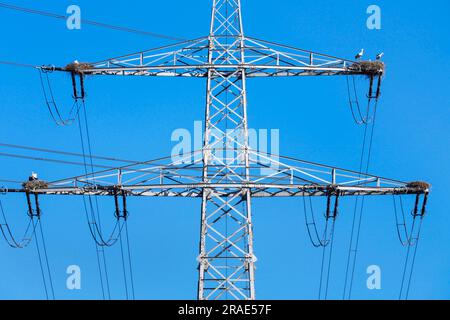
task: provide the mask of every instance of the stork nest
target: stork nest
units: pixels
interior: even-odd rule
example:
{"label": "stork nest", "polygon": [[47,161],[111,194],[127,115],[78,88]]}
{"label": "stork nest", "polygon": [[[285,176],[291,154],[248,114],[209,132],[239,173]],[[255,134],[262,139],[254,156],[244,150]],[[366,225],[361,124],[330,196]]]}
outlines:
{"label": "stork nest", "polygon": [[351,67],[352,69],[360,72],[368,76],[382,75],[385,71],[385,65],[383,62],[379,61],[362,61],[360,62],[354,63]]}
{"label": "stork nest", "polygon": [[44,181],[40,180],[31,180],[33,181],[28,181],[23,183],[22,185],[24,189],[29,190],[44,189],[48,188],[48,183]]}
{"label": "stork nest", "polygon": [[67,71],[69,71],[77,73],[81,73],[86,70],[92,69],[93,67],[93,65],[89,63],[76,63],[75,62],[68,64],[64,69]]}
{"label": "stork nest", "polygon": [[415,181],[407,184],[407,187],[410,188],[414,188],[419,189],[426,190],[430,189],[431,185],[429,183],[421,181]]}

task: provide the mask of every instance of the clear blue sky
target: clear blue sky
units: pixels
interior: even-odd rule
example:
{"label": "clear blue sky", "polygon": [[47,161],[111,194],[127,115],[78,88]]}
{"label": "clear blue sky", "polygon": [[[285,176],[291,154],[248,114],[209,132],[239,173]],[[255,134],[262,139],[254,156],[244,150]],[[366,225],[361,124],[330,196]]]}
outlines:
{"label": "clear blue sky", "polygon": [[[243,0],[245,32],[249,35],[339,56],[351,58],[364,46],[369,57],[384,50],[387,70],[378,117],[371,169],[372,173],[403,180],[427,180],[434,186],[423,230],[410,297],[423,299],[450,298],[450,260],[449,161],[449,66],[448,1],[354,1]],[[170,140],[172,131],[178,128],[192,129],[194,120],[202,120],[205,94],[203,80],[151,78],[94,78],[87,81],[89,114],[95,154],[146,160],[170,154],[173,144]],[[258,79],[249,82],[249,119],[251,128],[280,129],[281,154],[352,169],[358,168],[362,129],[354,124],[347,105],[345,78],[293,78],[289,79]],[[137,299],[195,299],[197,280],[196,263],[199,228],[200,200],[148,199],[130,199],[130,227]],[[311,247],[307,238],[300,199],[254,200],[255,248],[257,258],[257,297],[261,299],[313,299],[317,297],[321,251]],[[73,60],[94,61],[169,43],[163,40],[84,25],[82,31],[68,31],[63,21],[0,9],[1,59],[38,65],[45,64],[64,65]],[[85,222],[81,199],[49,197],[42,200],[48,249],[56,295],[60,299],[95,299],[101,297],[94,245]],[[76,152],[80,150],[76,126],[60,128],[53,124],[43,103],[37,71],[0,65],[0,141]],[[371,199],[367,202],[354,287],[354,298],[381,299],[397,299],[405,251],[397,241],[391,197]],[[84,18],[186,38],[206,35],[208,31],[211,0],[193,1],[129,1],[113,5],[108,1],[77,0]],[[14,250],[0,242],[0,298],[45,298],[34,246],[23,250]],[[0,157],[0,179],[25,180],[33,169],[44,179],[51,180],[81,173],[81,168]],[[351,219],[351,200],[347,200],[337,224],[335,250],[329,297],[339,299],[342,295],[345,265]],[[20,230],[26,222],[26,204],[23,196],[0,196],[12,224]],[[125,298],[120,267],[119,250],[115,247],[107,251],[113,298]],[[38,1],[13,0],[15,4],[34,7],[63,14],[70,1]],[[370,31],[365,27],[366,9],[372,3],[382,8],[382,31]],[[366,287],[366,267],[374,263],[382,268],[382,291],[369,291]],[[66,266],[78,264],[82,271],[82,291],[66,290]],[[55,90],[60,101],[69,102],[70,84],[65,76],[56,76]],[[102,213],[104,221],[113,222],[111,204],[103,203],[108,208]]]}

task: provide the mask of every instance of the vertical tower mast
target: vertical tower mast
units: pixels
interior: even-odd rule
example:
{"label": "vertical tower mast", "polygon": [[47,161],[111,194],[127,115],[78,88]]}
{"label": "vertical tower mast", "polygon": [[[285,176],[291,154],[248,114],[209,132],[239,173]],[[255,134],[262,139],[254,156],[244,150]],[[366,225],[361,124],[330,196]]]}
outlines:
{"label": "vertical tower mast", "polygon": [[[242,21],[240,0],[213,0],[213,6],[209,42],[208,65],[220,65],[226,67],[208,69],[207,96],[205,120],[205,133],[203,151],[203,183],[249,182],[248,124],[247,119],[246,82]],[[201,238],[200,243],[198,299],[255,299],[254,278],[254,263],[250,189],[237,187],[232,189],[228,188],[203,188],[201,214]]]}

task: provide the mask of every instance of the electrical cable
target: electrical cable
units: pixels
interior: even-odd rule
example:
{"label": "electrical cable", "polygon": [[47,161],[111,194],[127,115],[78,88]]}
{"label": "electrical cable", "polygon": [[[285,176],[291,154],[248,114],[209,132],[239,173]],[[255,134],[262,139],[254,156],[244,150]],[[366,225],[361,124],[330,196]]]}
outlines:
{"label": "electrical cable", "polygon": [[[120,233],[119,237],[120,241],[120,248],[122,267],[126,299],[129,300],[131,295],[131,299],[135,300],[134,284],[132,266],[132,261],[131,257],[130,244],[128,232],[128,221],[129,213],[127,209],[126,200],[126,193],[122,191],[121,193],[123,209],[121,210],[119,206],[119,201],[118,199],[119,195],[116,188],[114,195],[115,208],[115,213],[116,217],[120,217],[124,219],[125,233],[125,239],[123,239],[123,233]],[[125,250],[128,252],[125,254]]]}
{"label": "electrical cable", "polygon": [[[418,244],[420,237],[423,220],[423,216],[420,216],[420,221],[418,226],[418,230],[415,237],[413,236],[416,225],[416,220],[417,216],[415,216],[414,221],[412,225],[410,235],[411,233],[411,240],[415,240],[414,244],[408,246],[407,252],[404,265],[402,276],[401,286],[399,296],[399,300],[401,300],[404,294],[405,300],[408,300],[409,294],[415,263]],[[412,247],[415,250],[413,251],[411,265],[409,265],[411,254]],[[405,281],[406,283],[406,289],[405,286]]]}
{"label": "electrical cable", "polygon": [[[98,200],[95,195],[93,202],[91,195],[88,195],[88,206],[86,203],[86,196],[82,196],[87,218],[89,216],[88,212],[90,211],[90,219],[88,218],[90,231],[96,244],[103,247],[112,247],[118,240],[123,228],[123,221],[118,217],[111,233],[107,239],[104,237],[100,226]],[[78,116],[79,130],[82,149],[82,153],[85,154],[86,150],[85,143],[87,143],[89,155],[91,154],[90,139],[88,138],[86,142],[83,137],[83,125],[84,122],[87,137],[89,137],[89,133],[85,103],[83,101],[83,123],[79,114]],[[94,187],[96,185],[95,178],[93,171],[93,166],[92,157],[83,158],[85,162],[84,164],[86,177],[91,177],[93,182]],[[86,163],[88,158],[90,159],[90,164]],[[90,171],[88,168],[90,165]]]}
{"label": "electrical cable", "polygon": [[99,248],[102,249],[104,248],[100,247],[96,244],[96,251],[97,265],[99,273],[100,278],[100,282],[102,294],[102,299],[105,300],[106,300],[105,287],[103,274],[102,265],[100,258],[101,258],[99,252]]}
{"label": "electrical cable", "polygon": [[[75,121],[76,117],[80,110],[80,104],[78,100],[74,96],[74,102],[69,112],[69,115],[65,118],[62,116],[57,103],[54,97],[53,91],[49,76],[50,71],[45,71],[41,68],[38,68],[39,75],[40,79],[41,87],[45,103],[52,119],[57,126],[69,126]],[[43,75],[45,75],[45,81],[43,76]]]}
{"label": "electrical cable", "polygon": [[[358,203],[359,197],[357,197],[355,202],[351,232],[350,246],[349,247],[345,275],[344,289],[343,294],[343,299],[346,299],[346,296],[351,299],[354,275],[359,244],[360,235],[365,197],[362,197],[359,213],[358,212]],[[364,161],[365,161],[366,145],[368,142],[368,149],[365,170],[366,175],[369,169],[372,150],[373,145],[374,131],[376,124],[376,117],[378,106],[378,99],[376,99],[373,111],[373,121],[370,123],[371,127],[369,140],[368,141],[369,124],[368,122],[364,123],[364,135],[361,153],[359,173],[363,171]],[[370,105],[370,98],[369,100],[366,112],[366,119],[369,119]],[[356,235],[354,234],[356,229]]]}
{"label": "electrical cable", "polygon": [[[80,162],[76,162],[63,160],[54,159],[50,158],[38,157],[22,155],[17,154],[5,153],[0,152],[0,156],[7,157],[15,158],[19,159],[23,159],[39,161],[55,163],[62,164],[78,166],[84,166],[84,164]],[[117,169],[116,167],[94,164],[93,167],[96,167],[100,169],[106,169],[110,170],[113,169]]]}
{"label": "electrical cable", "polygon": [[[100,260],[103,259],[103,267],[105,271],[105,276],[108,295],[110,298],[106,261],[104,247],[108,247],[114,245],[119,239],[120,243],[122,263],[124,275],[126,295],[127,299],[129,298],[128,285],[126,272],[124,248],[123,244],[122,233],[124,226],[127,234],[127,213],[125,203],[125,195],[123,196],[124,206],[123,216],[120,215],[120,212],[116,212],[116,223],[112,233],[106,242],[102,234],[98,200],[95,195],[93,203],[92,197],[88,194],[89,205],[91,216],[89,221],[86,201],[84,201],[85,212],[88,219],[90,231],[96,243],[98,253],[98,247],[102,248]],[[92,177],[95,186],[95,176],[93,172],[92,151],[86,107],[83,99],[82,106],[83,122],[80,116],[78,116],[79,129],[83,155],[86,154],[86,143],[89,156],[84,158],[85,164],[85,170],[86,176]],[[134,288],[131,257],[128,233],[126,236],[126,242],[128,253],[126,256],[128,259],[128,265],[130,269],[131,297],[132,296],[134,300]],[[86,142],[83,136],[83,127],[82,122],[84,125],[84,129],[86,136]],[[87,163],[87,159],[90,159],[90,164]],[[92,230],[92,224],[96,228]],[[90,170],[88,172],[88,166],[90,166]]]}
{"label": "electrical cable", "polygon": [[33,65],[24,63],[20,63],[11,61],[3,61],[3,59],[0,63],[2,65],[6,65],[19,67],[30,68],[36,69],[37,67]]}
{"label": "electrical cable", "polygon": [[129,222],[125,221],[125,229],[126,241],[128,256],[129,268],[130,276],[131,292],[132,298],[134,301],[135,297],[135,294],[134,279],[132,263],[130,247],[129,235],[128,230],[128,223]]}
{"label": "electrical cable", "polygon": [[[47,300],[55,300],[55,296],[53,284],[47,251],[44,234],[41,222],[40,215],[41,214],[39,208],[38,211],[33,227],[37,232],[34,233],[34,235],[40,270],[43,282],[45,294]],[[40,240],[42,243],[42,250],[39,243],[39,242]],[[38,233],[40,234],[38,239]],[[33,215],[33,213],[30,214]]]}
{"label": "electrical cable", "polygon": [[[107,293],[107,299],[111,298],[109,282],[108,269],[107,267],[105,251],[103,246],[110,244],[105,242],[102,236],[101,228],[99,225],[100,221],[97,222],[96,215],[90,194],[88,195],[89,206],[90,210],[90,218],[89,215],[89,211],[86,202],[86,197],[83,195],[83,203],[90,233],[95,242],[96,248],[97,259],[101,281],[101,286],[103,298],[105,299]],[[83,126],[79,113],[77,116],[82,150],[82,154],[85,155],[85,142],[83,136]],[[92,158],[90,158],[90,174],[88,168],[87,157],[83,157],[86,177],[87,176],[93,175],[93,165]],[[83,106],[84,124],[88,125],[85,105],[83,100]],[[111,238],[114,233],[118,225],[118,221],[116,221]],[[96,231],[103,243],[100,243],[96,236]],[[99,217],[98,206],[97,207],[97,218]],[[86,131],[87,136],[89,136],[89,131]],[[90,140],[87,141],[90,145]],[[95,230],[92,227],[94,224]],[[89,145],[89,151],[91,150]]]}
{"label": "electrical cable", "polygon": [[[315,248],[324,247],[328,246],[329,242],[328,237],[324,235],[321,237],[325,237],[325,240],[321,239],[319,235],[319,231],[318,230],[316,221],[311,197],[309,197],[309,204],[311,216],[311,220],[309,220],[305,196],[303,196],[303,207],[304,209],[306,226],[310,240],[311,243]],[[313,230],[311,230],[311,226],[313,226]],[[312,236],[314,235],[315,237]]]}
{"label": "electrical cable", "polygon": [[[0,179],[0,182],[13,183],[17,184],[21,184],[24,182],[22,181],[7,179]],[[4,187],[0,188],[0,194],[2,193],[2,189],[5,189],[3,188]]]}
{"label": "electrical cable", "polygon": [[[50,81],[48,75],[48,73],[45,73],[46,78],[46,82],[44,82],[43,75],[42,77],[43,71],[38,69],[39,73],[41,86],[46,105],[49,112],[53,120],[58,126],[60,122],[62,123],[64,122],[60,114],[54,98],[52,89],[51,88]],[[50,101],[45,87],[45,83],[47,84],[47,88],[49,91],[51,100]],[[58,117],[58,120],[56,117],[51,107],[52,105],[55,112]]]}
{"label": "electrical cable", "polygon": [[[120,31],[147,36],[169,40],[180,41],[185,39],[162,34],[145,31],[127,27],[113,25],[91,20],[84,19],[80,19],[81,23],[114,30]],[[66,15],[62,15],[51,12],[23,7],[21,7],[11,4],[0,2],[0,8],[3,8],[25,13],[38,15],[62,20],[66,20],[68,18]]]}
{"label": "electrical cable", "polygon": [[[83,154],[79,153],[69,152],[58,150],[34,147],[0,142],[0,147],[4,147],[16,149],[20,149],[32,151],[36,151],[40,152],[57,154],[62,155],[72,156],[79,157],[83,157]],[[101,160],[105,160],[115,162],[129,163],[132,164],[138,163],[138,161],[134,161],[130,160],[101,156],[97,156],[93,155],[92,157],[87,155],[84,155],[88,158]]]}
{"label": "electrical cable", "polygon": [[126,300],[129,300],[128,288],[127,279],[126,269],[123,244],[122,238],[122,234],[119,235],[120,241],[119,240],[120,245],[120,249],[121,257],[122,267],[124,282],[125,292],[126,296]]}
{"label": "electrical cable", "polygon": [[[37,197],[36,198],[36,215],[30,207],[28,214],[29,218],[30,219],[24,234],[20,241],[19,241],[14,237],[6,217],[5,210],[0,199],[0,213],[1,211],[0,230],[4,239],[11,248],[20,249],[26,248],[31,243],[33,238],[35,239],[36,246],[41,274],[43,281],[46,298],[47,300],[51,299],[55,300],[55,295],[48,256],[41,219],[41,211],[38,206]],[[42,241],[42,251],[40,247],[39,241]],[[39,239],[37,233],[40,233]]]}
{"label": "electrical cable", "polygon": [[[328,236],[322,240],[322,243],[329,243],[329,246],[323,246],[320,277],[319,286],[319,290],[318,299],[321,300],[322,298],[322,293],[324,290],[324,299],[326,300],[328,296],[328,291],[330,274],[333,246],[335,226],[335,217],[330,217],[332,218],[327,218],[327,220],[324,234],[328,234],[328,229],[331,229],[329,237]],[[325,267],[328,269],[325,272]],[[331,219],[331,225],[329,224]],[[327,249],[328,251],[328,257],[327,254]],[[326,278],[324,278],[326,273]],[[328,263],[326,262],[328,259]]]}
{"label": "electrical cable", "polygon": [[333,219],[332,231],[330,239],[330,245],[328,263],[327,276],[326,280],[325,295],[325,300],[327,300],[328,296],[329,283],[331,270],[331,266],[333,249],[334,240],[335,232],[335,219]]}
{"label": "electrical cable", "polygon": [[[407,230],[405,216],[403,208],[403,202],[401,197],[399,198],[400,200],[400,204],[402,215],[401,219],[403,221],[399,221],[397,205],[395,197],[395,195],[393,195],[394,214],[395,214],[396,225],[397,235],[402,246],[406,247],[411,245],[411,240]],[[404,239],[403,239],[401,230],[401,228],[404,234]]]}
{"label": "electrical cable", "polygon": [[422,225],[423,219],[423,217],[421,217],[418,235],[417,236],[416,242],[414,246],[414,251],[412,261],[411,270],[409,276],[408,283],[406,291],[406,295],[405,299],[408,300],[409,296],[411,283],[415,265],[416,259],[417,250],[419,242]]}
{"label": "electrical cable", "polygon": [[2,203],[0,199],[0,213],[1,211],[0,230],[4,239],[11,248],[20,249],[26,248],[31,242],[36,230],[36,226],[34,222],[34,216],[29,214],[29,221],[23,236],[22,235],[21,240],[17,240],[14,236],[11,228],[7,220],[5,211]]}
{"label": "electrical cable", "polygon": [[38,257],[40,268],[42,278],[45,292],[46,298],[48,301],[49,299],[49,294],[45,275],[44,268],[41,255],[41,251],[40,251],[38,239],[36,233],[34,233],[36,247],[37,249]]}
{"label": "electrical cable", "polygon": [[[356,242],[354,252],[354,257],[351,269],[350,277],[349,296],[349,300],[351,297],[353,286],[354,274],[356,266],[357,255],[359,246],[361,228],[365,201],[365,197],[363,195],[361,202],[360,210],[359,211],[358,222],[356,232]],[[365,171],[366,175],[369,169],[373,142],[375,124],[376,120],[377,108],[378,99],[374,109],[374,116],[371,128],[370,138],[369,143],[366,167],[364,173]],[[355,202],[355,210],[357,210],[358,197]],[[369,105],[368,108],[369,111]],[[353,232],[353,226],[352,229]],[[349,255],[350,257],[350,252]]]}
{"label": "electrical cable", "polygon": [[48,256],[47,251],[42,224],[40,217],[38,217],[39,231],[42,243],[44,258],[45,263],[48,276],[48,280],[50,287],[51,296],[54,301],[55,297],[55,296],[53,284],[51,273]]}
{"label": "electrical cable", "polygon": [[[355,78],[356,77],[352,76],[353,85],[354,97],[352,97],[350,88],[349,75],[346,75],[347,91],[348,97],[348,101],[351,112],[354,122],[358,125],[367,124],[366,120],[362,115],[360,107],[359,100],[357,93],[356,86]],[[354,108],[354,104],[356,105],[358,112],[359,119],[357,119]]]}
{"label": "electrical cable", "polygon": [[[319,235],[314,216],[312,213],[312,219],[311,223],[308,217],[308,211],[307,209],[305,196],[302,197],[303,202],[303,206],[305,219],[306,226],[311,244],[316,248],[321,247],[322,245]],[[313,239],[313,234],[310,227],[311,225],[314,226],[314,231],[315,239]],[[313,213],[312,206],[311,207],[311,212]]]}
{"label": "electrical cable", "polygon": [[[399,301],[404,297],[405,300],[408,300],[416,260],[417,250],[420,238],[423,221],[426,211],[425,207],[427,202],[428,194],[425,194],[422,206],[420,213],[418,208],[420,200],[420,195],[416,195],[415,203],[413,211],[412,210],[413,221],[410,232],[410,236],[408,239],[408,245],[402,276],[402,278],[399,296]],[[413,250],[412,256],[412,260],[410,261],[411,254],[411,250]],[[419,223],[417,223],[417,219],[420,219]]]}
{"label": "electrical cable", "polygon": [[[328,296],[328,292],[331,269],[331,265],[333,248],[334,237],[335,227],[335,222],[337,217],[338,211],[338,207],[339,191],[336,195],[336,199],[334,205],[333,213],[331,215],[331,201],[332,193],[330,192],[327,197],[326,212],[326,222],[323,240],[320,242],[324,244],[327,243],[327,245],[323,245],[322,254],[320,274],[319,289],[318,299],[321,300],[322,298],[322,293],[324,290],[324,299],[326,300]],[[328,229],[330,229],[330,233],[328,237]],[[328,251],[328,257],[327,254],[327,249]],[[330,244],[328,247],[328,243]]]}

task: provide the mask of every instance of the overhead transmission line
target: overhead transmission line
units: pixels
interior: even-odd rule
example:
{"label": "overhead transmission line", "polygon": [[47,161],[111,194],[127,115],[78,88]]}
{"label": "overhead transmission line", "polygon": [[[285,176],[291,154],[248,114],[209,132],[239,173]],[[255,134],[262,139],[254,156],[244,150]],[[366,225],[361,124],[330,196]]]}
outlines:
{"label": "overhead transmission line", "polygon": [[[62,160],[49,158],[32,156],[22,155],[17,154],[7,153],[0,152],[0,156],[4,157],[8,157],[20,159],[24,159],[38,161],[48,162],[61,164],[79,166],[84,166],[83,162],[78,162]],[[111,170],[117,168],[115,167],[103,165],[95,164],[92,166],[99,168],[107,169]]]}
{"label": "overhead transmission line", "polygon": [[[95,204],[93,201],[91,195],[87,195],[88,201],[86,203],[86,196],[82,197],[83,201],[83,205],[90,233],[95,242],[97,261],[101,283],[101,287],[103,299],[111,299],[108,271],[105,250],[104,246],[112,246],[117,240],[121,233],[122,229],[118,218],[109,239],[106,242],[103,237],[100,219],[99,206],[97,197],[95,197]],[[92,176],[94,179],[94,167],[92,159],[91,145],[86,110],[84,100],[82,102],[82,110],[84,121],[80,118],[80,113],[77,113],[77,117],[82,151],[84,168],[86,176]],[[86,157],[86,147],[90,158]],[[115,231],[119,229],[119,235]],[[87,147],[84,145],[87,141]],[[93,180],[94,185],[97,183]],[[83,138],[85,134],[87,138]]]}
{"label": "overhead transmission line", "polygon": [[63,118],[62,113],[58,107],[58,105],[55,100],[51,83],[48,73],[53,72],[50,70],[46,70],[41,66],[37,66],[30,64],[11,61],[0,61],[0,64],[5,65],[17,67],[31,68],[35,69],[39,71],[39,76],[41,88],[43,94],[44,100],[51,117],[56,124],[62,126],[70,125],[75,120],[77,112],[79,112],[80,106],[76,98],[71,108],[69,114],[67,118]]}
{"label": "overhead transmission line", "polygon": [[[112,233],[108,238],[104,237],[101,229],[99,209],[97,198],[92,199],[89,197],[88,201],[84,201],[84,207],[92,236],[95,241],[97,258],[100,276],[103,298],[107,300],[111,298],[107,265],[104,248],[115,244],[120,238],[121,244],[121,251],[123,271],[126,279],[125,286],[127,299],[135,297],[130,245],[128,230],[126,219],[122,220],[119,214],[117,214],[117,222]],[[5,143],[0,143],[0,147],[55,154],[69,156],[82,157],[84,162],[77,162],[31,156],[20,155],[8,153],[0,153],[0,156],[4,156],[61,163],[82,166],[85,168],[85,175],[93,175],[93,168],[97,167],[109,169],[114,167],[93,164],[93,159],[98,159],[126,163],[130,165],[140,163],[135,161],[101,156],[96,156],[92,154],[86,111],[85,105],[83,101],[83,109],[81,114],[78,119],[80,126],[80,135],[83,153],[68,152],[64,151]],[[0,225],[3,236],[10,246],[21,248],[28,245],[33,235],[42,244],[36,243],[43,281],[47,299],[54,297],[54,292],[52,286],[50,268],[48,262],[42,228],[37,229],[39,221],[34,223],[32,214],[30,221],[33,227],[28,226],[23,239],[19,241],[14,238],[10,227],[6,220],[6,217],[2,206],[0,206],[2,215],[2,219]],[[122,231],[126,231],[124,241],[122,238]],[[35,235],[36,229],[40,234],[40,238]],[[125,214],[126,208],[121,212]],[[18,180],[13,182],[20,183]]]}
{"label": "overhead transmission line", "polygon": [[397,206],[397,202],[395,198],[395,195],[392,196],[393,200],[393,203],[395,219],[396,224],[397,234],[399,241],[403,247],[411,246],[412,245],[410,236],[407,229],[406,220],[404,209],[403,201],[401,197],[399,199],[399,204],[401,216],[400,218],[399,215]]}
{"label": "overhead transmission line", "polygon": [[[53,120],[57,125],[62,126],[66,126],[71,124],[76,120],[76,116],[79,112],[80,108],[80,104],[78,99],[74,99],[74,102],[71,108],[67,117],[63,117],[56,102],[54,95],[52,86],[50,80],[49,73],[50,71],[43,70],[42,68],[39,68],[39,77],[42,91],[45,102],[50,115]],[[74,78],[73,74],[72,76],[73,80]]]}
{"label": "overhead transmission line", "polygon": [[[104,237],[101,224],[99,203],[97,195],[91,196],[83,197],[83,202],[86,216],[91,234],[95,242],[99,268],[101,279],[103,273],[107,292],[109,298],[111,297],[109,285],[108,269],[106,261],[105,248],[113,246],[118,240],[120,243],[120,247],[126,297],[127,299],[135,297],[130,247],[127,224],[128,214],[126,206],[126,194],[122,191],[121,195],[122,199],[122,211],[119,206],[119,195],[115,193],[115,213],[116,223],[108,239]],[[94,168],[92,150],[92,142],[90,136],[89,124],[87,115],[87,111],[84,99],[81,99],[81,112],[77,116],[85,172],[86,176],[92,178],[92,183],[96,185]],[[125,231],[125,247],[122,239],[123,231]],[[105,291],[103,288],[103,278],[102,285],[103,296],[105,297]],[[130,289],[128,284],[130,282]]]}
{"label": "overhead transmission line", "polygon": [[[360,203],[359,200],[359,196],[357,196],[355,202],[352,223],[350,243],[348,253],[346,267],[344,284],[343,299],[351,299],[357,257],[359,246],[360,234],[362,223],[365,197],[363,196]],[[374,98],[369,95],[365,117],[360,117],[361,121],[354,120],[359,124],[364,124],[364,129],[363,140],[362,144],[359,169],[360,174],[367,174],[369,170],[372,153],[374,135],[378,105],[379,92],[377,92],[377,97],[375,97],[375,102],[372,109],[371,107],[371,103]],[[371,108],[373,115],[371,120],[370,116]],[[359,103],[357,103],[358,109],[359,111]],[[352,111],[354,117],[354,112]]]}
{"label": "overhead transmission line", "polygon": [[328,242],[328,244],[322,248],[321,269],[320,275],[319,288],[318,299],[321,300],[322,298],[327,301],[330,280],[330,276],[332,264],[333,247],[335,234],[335,218],[333,218],[330,226],[327,218],[326,226],[325,230],[324,235],[329,234],[328,238],[324,238],[324,242]]}
{"label": "overhead transmission line", "polygon": [[0,231],[4,239],[10,247],[17,249],[23,249],[29,246],[34,237],[37,252],[39,265],[45,293],[47,300],[51,299],[55,299],[51,268],[50,267],[44,233],[41,220],[42,212],[38,204],[37,195],[35,195],[36,208],[34,210],[31,205],[31,200],[29,194],[27,194],[28,206],[27,214],[29,218],[29,221],[23,235],[20,240],[13,235],[12,229],[6,217],[5,210],[0,199]]}
{"label": "overhead transmission line", "polygon": [[[102,156],[94,155],[84,155],[80,153],[70,152],[45,148],[41,148],[29,146],[20,145],[5,143],[0,143],[0,147],[38,152],[62,155],[67,156],[80,157],[84,157],[88,159],[94,159],[107,161],[124,163],[132,165],[145,164],[145,162],[133,161],[133,160]],[[85,166],[84,162],[71,161],[58,159],[39,156],[27,155],[5,152],[0,152],[0,157],[8,157],[12,158],[23,159],[46,162],[54,163],[77,166]],[[101,169],[108,169],[106,170],[116,169],[117,167],[100,164],[96,164],[92,163],[93,167]],[[22,183],[22,182],[10,180],[0,180],[1,182],[5,182]],[[137,168],[136,171],[140,171]]]}
{"label": "overhead transmission line", "polygon": [[[425,207],[427,202],[428,196],[423,199],[422,210],[419,209],[419,197],[415,196],[414,208],[411,213],[413,219],[409,234],[406,230],[406,224],[405,217],[399,224],[396,205],[394,197],[394,210],[396,217],[397,230],[400,226],[404,226],[406,239],[404,241],[401,237],[400,232],[398,229],[399,240],[403,246],[407,246],[407,250],[404,265],[399,295],[399,300],[403,299],[408,300],[416,259],[417,250],[422,228],[424,217],[426,213]],[[400,206],[402,211],[402,215],[404,216],[402,203],[400,201]]]}
{"label": "overhead transmission line", "polygon": [[134,164],[139,161],[135,161],[127,159],[123,159],[114,157],[110,157],[94,155],[84,155],[81,153],[71,152],[52,149],[35,147],[31,146],[27,146],[0,142],[0,147],[4,147],[16,149],[21,149],[25,150],[41,152],[46,153],[50,153],[62,155],[80,157],[84,157],[101,160]]}
{"label": "overhead transmission line", "polygon": [[0,200],[0,231],[4,239],[11,248],[20,249],[27,247],[31,242],[34,235],[36,231],[36,226],[37,224],[33,215],[28,214],[29,220],[23,235],[20,239],[15,237],[13,234],[12,229],[7,219],[5,211],[1,199]]}
{"label": "overhead transmission line", "polygon": [[[146,31],[128,27],[109,24],[93,20],[81,19],[81,23],[104,28],[146,36],[158,38],[177,41],[181,41],[185,40],[184,38]],[[18,6],[8,3],[0,2],[0,8],[2,8],[30,14],[38,15],[62,20],[66,20],[68,16],[47,11]]]}
{"label": "overhead transmission line", "polygon": [[0,60],[0,64],[4,65],[8,65],[12,66],[28,68],[32,68],[36,69],[37,67],[31,64],[24,63],[20,63],[11,61],[8,61]]}
{"label": "overhead transmission line", "polygon": [[5,179],[0,179],[0,182],[9,183],[20,184],[24,182],[22,181],[15,180]]}
{"label": "overhead transmission line", "polygon": [[[47,300],[55,300],[55,296],[53,284],[50,267],[47,251],[44,234],[41,221],[40,216],[38,216],[37,223],[37,230],[40,236],[40,240],[35,232],[34,234],[35,240],[39,261],[41,273]],[[41,241],[42,249],[40,248],[39,241]]]}
{"label": "overhead transmission line", "polygon": [[[411,230],[411,236],[410,241],[416,241],[411,243],[408,247],[403,269],[402,278],[399,296],[399,300],[403,299],[408,300],[409,296],[411,283],[415,265],[416,259],[417,250],[421,232],[423,220],[423,216],[421,215],[417,233],[414,236],[413,234],[416,227],[416,221],[414,221]],[[411,249],[413,251],[411,254]]]}
{"label": "overhead transmission line", "polygon": [[[357,125],[364,125],[364,131],[359,169],[357,173],[360,178],[368,173],[372,151],[377,109],[380,93],[381,75],[378,81],[378,87],[374,96],[373,87],[374,80],[372,77],[368,96],[366,114],[363,115],[361,109],[357,92],[355,77],[352,75],[352,85],[350,84],[349,75],[346,80],[347,86],[348,100],[353,119]],[[323,247],[319,287],[319,299],[327,299],[331,271],[333,247],[335,227],[335,221],[337,213],[337,207],[332,217],[327,215],[327,219],[323,238],[321,239],[318,232],[311,200],[310,201],[310,215],[308,212],[305,199],[303,201],[303,207],[305,215],[305,221],[309,237],[312,244],[315,248]],[[361,224],[364,206],[364,196],[362,199],[360,207],[358,207],[358,196],[355,204],[351,234],[351,238],[345,275],[345,281],[343,297],[351,298],[356,259],[359,243]],[[331,219],[331,225],[328,224]],[[372,104],[373,100],[376,103]],[[371,111],[373,114],[371,118]]]}

